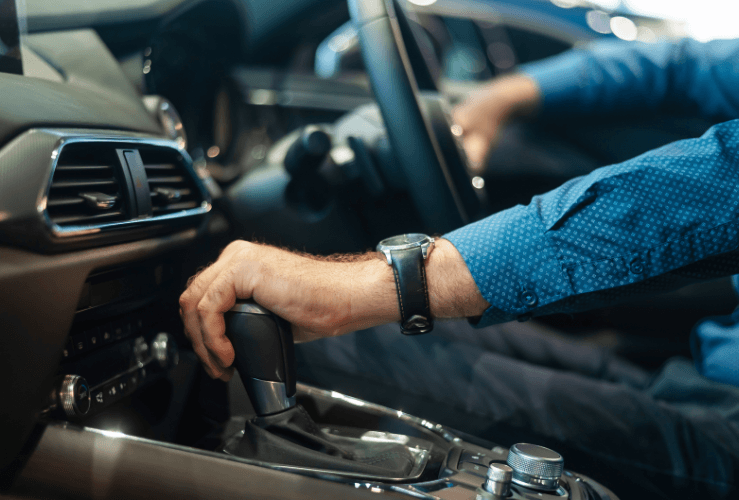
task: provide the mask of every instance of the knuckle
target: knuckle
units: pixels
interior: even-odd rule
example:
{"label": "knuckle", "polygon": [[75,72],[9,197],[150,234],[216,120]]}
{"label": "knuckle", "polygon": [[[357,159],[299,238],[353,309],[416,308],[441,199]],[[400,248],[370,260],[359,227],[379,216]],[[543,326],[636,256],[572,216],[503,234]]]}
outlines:
{"label": "knuckle", "polygon": [[187,290],[180,296],[179,301],[179,306],[184,310],[189,310],[191,306],[191,302],[190,295]]}
{"label": "knuckle", "polygon": [[208,314],[211,310],[210,303],[206,295],[197,305],[196,309],[199,314],[201,315]]}
{"label": "knuckle", "polygon": [[237,252],[241,250],[245,245],[247,243],[243,240],[235,240],[228,244],[224,250],[224,253],[228,252],[229,253]]}

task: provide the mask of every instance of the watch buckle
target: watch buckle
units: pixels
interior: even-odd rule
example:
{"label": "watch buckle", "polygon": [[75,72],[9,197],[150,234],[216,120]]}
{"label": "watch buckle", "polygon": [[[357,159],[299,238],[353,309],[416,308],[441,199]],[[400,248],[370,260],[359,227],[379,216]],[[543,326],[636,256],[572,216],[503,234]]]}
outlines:
{"label": "watch buckle", "polygon": [[404,322],[401,326],[401,332],[406,335],[412,335],[428,333],[433,330],[433,321],[421,315],[413,315]]}

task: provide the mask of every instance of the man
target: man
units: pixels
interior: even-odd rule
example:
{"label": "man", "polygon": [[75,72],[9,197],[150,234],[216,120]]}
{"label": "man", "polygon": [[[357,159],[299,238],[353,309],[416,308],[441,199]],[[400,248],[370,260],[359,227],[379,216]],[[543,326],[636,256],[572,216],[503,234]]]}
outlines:
{"label": "man", "polygon": [[[436,324],[441,336],[404,337],[381,326],[401,318],[392,268],[377,254],[319,259],[249,242],[234,242],[225,249],[216,263],[197,276],[180,299],[186,332],[210,376],[226,380],[232,376],[233,349],[224,335],[223,315],[238,297],[252,299],[291,322],[298,342],[333,337],[359,330],[355,335],[299,346],[299,361],[310,359],[300,376],[314,382],[330,381],[338,391],[365,382],[361,396],[387,404],[395,400],[411,413],[419,413],[502,443],[519,435],[560,449],[573,470],[594,468],[621,483],[640,486],[628,499],[647,493],[653,498],[678,498],[681,494],[731,497],[739,466],[739,317],[714,319],[697,326],[694,346],[697,368],[685,360],[672,360],[654,377],[600,350],[573,346],[547,331],[528,329],[527,324],[504,325],[491,332],[469,330],[464,324]],[[478,327],[536,316],[594,308],[627,297],[674,289],[694,282],[739,272],[739,128],[738,120],[716,125],[700,138],[681,141],[573,180],[523,206],[516,206],[439,238],[425,265],[431,314],[436,318],[473,318]],[[464,130],[464,145],[472,162],[481,162],[503,123],[516,114],[543,118],[608,116],[678,110],[720,121],[739,117],[739,41],[720,41],[707,44],[685,41],[672,45],[604,43],[523,67],[521,73],[497,80],[454,112]]]}

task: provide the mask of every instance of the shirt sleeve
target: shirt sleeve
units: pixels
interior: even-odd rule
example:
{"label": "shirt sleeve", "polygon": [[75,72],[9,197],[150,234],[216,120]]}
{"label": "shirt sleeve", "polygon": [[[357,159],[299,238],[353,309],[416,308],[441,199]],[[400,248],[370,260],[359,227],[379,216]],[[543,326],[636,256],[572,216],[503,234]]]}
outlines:
{"label": "shirt sleeve", "polygon": [[700,116],[718,122],[739,117],[739,40],[718,40],[705,43],[685,39],[678,42],[653,44],[615,40],[603,40],[582,48],[576,48],[554,57],[521,66],[520,71],[534,79],[539,86],[543,97],[541,112],[543,118],[616,115],[633,114],[639,112],[669,111]]}
{"label": "shirt sleeve", "polygon": [[571,180],[553,191],[533,198],[529,205],[514,207],[444,235],[462,255],[482,294],[491,305],[480,320],[480,326],[538,315],[597,307],[608,301],[642,292],[654,292],[676,288],[697,280],[732,274],[739,270],[739,217],[739,119],[714,126],[700,138],[675,142],[625,162],[596,170],[588,175]]}

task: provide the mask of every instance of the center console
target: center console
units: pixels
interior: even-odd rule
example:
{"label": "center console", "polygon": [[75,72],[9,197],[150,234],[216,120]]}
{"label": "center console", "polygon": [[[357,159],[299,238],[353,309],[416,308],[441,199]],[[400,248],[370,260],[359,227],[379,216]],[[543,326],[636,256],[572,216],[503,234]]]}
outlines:
{"label": "center console", "polygon": [[332,476],[348,483],[366,482],[381,491],[384,487],[418,498],[437,498],[486,500],[519,499],[564,499],[615,500],[615,495],[591,479],[564,469],[564,458],[556,451],[530,443],[518,443],[508,449],[497,446],[485,447],[464,440],[442,426],[393,410],[339,394],[296,384],[292,334],[289,325],[253,302],[240,300],[225,316],[226,334],[234,346],[236,356],[234,364],[253,404],[257,416],[244,422],[244,429],[227,438],[218,450],[231,456],[261,462],[264,466],[320,477]]}
{"label": "center console", "polygon": [[[566,469],[565,459],[556,451],[531,443],[520,443],[507,448],[459,434],[441,425],[373,403],[297,383],[290,326],[253,302],[241,301],[225,315],[227,332],[236,352],[235,365],[256,415],[231,417],[231,430],[222,432],[212,445],[191,446],[176,442],[174,430],[141,438],[98,421],[109,416],[122,398],[140,398],[149,391],[148,411],[153,411],[156,399],[164,397],[161,381],[170,380],[178,368],[177,339],[168,330],[174,331],[177,312],[158,299],[171,294],[169,277],[177,274],[170,261],[151,261],[131,267],[91,275],[86,286],[99,303],[89,303],[83,294],[54,392],[49,397],[47,428],[18,482],[20,492],[34,484],[54,485],[67,496],[93,498],[174,495],[180,498],[359,498],[479,500],[618,500],[610,490],[586,476]],[[126,479],[132,472],[137,477],[135,484]]]}

